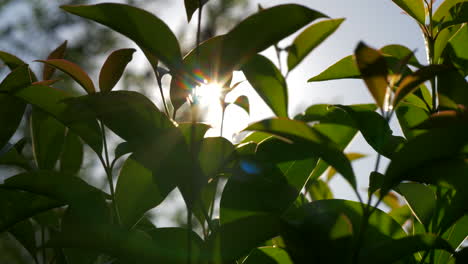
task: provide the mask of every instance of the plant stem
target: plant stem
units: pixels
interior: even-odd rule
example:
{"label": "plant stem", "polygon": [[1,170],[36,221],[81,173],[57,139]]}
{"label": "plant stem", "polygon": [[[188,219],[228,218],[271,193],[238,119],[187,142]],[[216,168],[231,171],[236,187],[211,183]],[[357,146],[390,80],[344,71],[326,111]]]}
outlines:
{"label": "plant stem", "polygon": [[224,119],[225,117],[225,112],[226,106],[224,102],[224,98],[222,102],[221,101],[222,111],[221,121],[220,128],[220,137],[223,137]]}
{"label": "plant stem", "polygon": [[[164,95],[162,87],[162,83],[161,79],[162,79],[157,70],[158,69],[154,69],[155,74],[156,76],[157,82],[161,96],[165,111],[166,114],[169,119],[170,117],[169,111],[168,109]],[[174,112],[175,114],[175,111]]]}
{"label": "plant stem", "polygon": [[274,46],[276,53],[278,62],[278,66],[281,73],[283,72],[282,70],[282,66],[280,52],[281,51],[277,45],[276,43]]}
{"label": "plant stem", "polygon": [[101,155],[98,155],[105,170],[105,171],[107,178],[108,183],[110,187],[110,191],[111,195],[113,209],[118,223],[120,227],[122,225],[118,208],[117,203],[115,197],[115,190],[113,185],[112,172],[111,168],[109,164],[109,157],[108,153],[106,136],[105,129],[103,122],[100,119],[100,124],[103,143],[104,152],[105,156],[105,160]]}
{"label": "plant stem", "polygon": [[47,260],[46,251],[46,247],[44,246],[45,242],[45,227],[43,226],[41,226],[41,234],[42,250],[42,255],[43,263],[46,264]]}

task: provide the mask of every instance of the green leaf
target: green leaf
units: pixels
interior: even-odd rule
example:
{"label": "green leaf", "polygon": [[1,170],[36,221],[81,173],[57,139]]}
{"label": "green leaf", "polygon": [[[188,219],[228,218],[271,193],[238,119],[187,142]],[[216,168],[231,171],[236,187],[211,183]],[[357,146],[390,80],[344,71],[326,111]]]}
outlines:
{"label": "green leaf", "polygon": [[[63,59],[64,57],[67,46],[67,41],[65,40],[64,42],[49,54],[47,60],[54,59]],[[47,64],[44,64],[43,71],[43,80],[50,80],[53,75],[55,71],[55,68]]]}
{"label": "green leaf", "polygon": [[354,56],[350,55],[342,59],[335,63],[319,74],[309,79],[308,82],[324,81],[328,80],[332,80],[352,78],[360,78],[361,75],[357,66],[354,60]]}
{"label": "green leaf", "polygon": [[32,222],[28,219],[26,219],[26,220],[19,223],[10,228],[9,233],[13,235],[18,242],[24,247],[36,262],[37,262],[36,252],[38,251],[36,244],[37,244],[35,236],[35,231]]}
{"label": "green leaf", "polygon": [[[21,190],[48,197],[52,199],[84,209],[90,204],[86,203],[97,197],[107,197],[108,195],[77,177],[68,177],[62,173],[51,171],[42,171],[37,171],[22,173],[9,178],[5,181],[3,186],[6,188]],[[73,186],[73,189],[68,187]]]}
{"label": "green leaf", "polygon": [[67,111],[70,116],[74,113],[79,113],[71,117],[78,121],[99,119],[103,121],[105,125],[123,139],[133,144],[148,144],[145,141],[151,140],[164,130],[168,128],[173,128],[174,124],[155,106],[153,102],[143,95],[139,93],[131,91],[112,91],[107,93],[97,93],[65,100],[68,107]]}
{"label": "green leaf", "polygon": [[231,142],[226,139],[222,137],[210,137],[202,140],[199,147],[198,159],[200,166],[201,170],[207,179],[215,178],[217,174],[226,172],[225,168],[226,168],[230,165],[228,164],[234,160],[235,151],[234,147]]}
{"label": "green leaf", "polygon": [[7,230],[14,225],[42,212],[65,205],[63,203],[43,196],[16,190],[9,190],[4,188],[4,185],[0,185],[0,209],[2,213],[0,216],[0,232]]}
{"label": "green leaf", "polygon": [[[459,30],[451,37],[446,48],[445,52],[448,53],[448,57],[451,58],[453,64],[462,72],[464,76],[468,75],[468,52],[464,48],[465,44],[468,40],[468,26],[464,23]],[[466,3],[467,9],[468,11],[468,3]]]}
{"label": "green leaf", "polygon": [[13,70],[16,68],[25,64],[27,64],[26,63],[14,55],[8,53],[3,51],[0,51],[0,60],[1,60],[11,69],[9,70]]}
{"label": "green leaf", "polygon": [[439,75],[438,80],[438,91],[439,103],[440,107],[451,109],[458,109],[459,104],[467,106],[468,104],[468,83],[466,80],[459,72],[453,70],[451,71],[447,71]]}
{"label": "green leaf", "polygon": [[65,138],[63,148],[60,159],[60,171],[66,174],[72,175],[76,175],[79,171],[83,162],[83,144],[77,135],[72,132],[73,131],[68,130]]}
{"label": "green leaf", "polygon": [[307,191],[313,200],[333,199],[333,194],[327,183],[319,179],[318,179],[314,181],[308,187]]}
{"label": "green leaf", "polygon": [[391,0],[396,4],[402,9],[410,16],[413,18],[422,25],[425,25],[426,16],[425,15],[425,9],[424,5],[423,0]]}
{"label": "green leaf", "polygon": [[376,191],[380,189],[383,183],[384,177],[385,176],[380,173],[375,171],[373,171],[370,173],[369,180],[369,185],[368,194],[369,196],[376,192]]}
{"label": "green leaf", "polygon": [[463,23],[468,22],[468,3],[466,2],[462,2],[454,5],[450,8],[447,14],[442,20],[440,25],[439,26],[438,31],[440,31],[447,27],[454,25]]}
{"label": "green leaf", "polygon": [[[240,22],[239,24],[226,34],[223,46],[222,58],[227,65],[226,69],[230,69],[247,61],[255,54],[262,51],[271,46],[295,32],[304,26],[317,19],[326,17],[324,14],[300,5],[294,4],[286,4],[264,9]],[[283,15],[288,13],[288,17]]]}
{"label": "green leaf", "polygon": [[51,116],[39,109],[33,108],[30,121],[32,142],[34,158],[39,169],[47,170],[51,170],[55,168],[55,165],[61,153],[65,137],[65,127],[59,122]]}
{"label": "green leaf", "polygon": [[128,228],[132,228],[143,216],[145,212],[161,203],[166,196],[160,193],[159,187],[153,180],[152,172],[135,160],[133,156],[130,156],[124,163],[120,172],[116,187],[115,199],[118,207],[122,223]]}
{"label": "green leaf", "polygon": [[415,216],[426,228],[428,230],[429,225],[436,208],[436,195],[434,191],[430,188],[422,184],[416,183],[401,183],[394,189],[404,197],[410,208]]}
{"label": "green leaf", "polygon": [[32,82],[32,81],[28,64],[24,64],[16,68],[5,77],[0,84],[0,91],[5,92],[13,92],[18,90],[24,87],[29,86]]}
{"label": "green leaf", "polygon": [[407,139],[412,139],[423,131],[414,129],[415,126],[418,125],[427,119],[430,115],[428,111],[424,108],[422,108],[412,103],[406,102],[401,102],[395,111],[397,115],[399,123],[404,134]]}
{"label": "green leaf", "polygon": [[[284,225],[282,226],[281,233],[291,258],[298,263],[306,263],[311,259],[324,259],[328,263],[347,263],[352,255],[353,250],[358,242],[358,235],[360,231],[363,214],[362,204],[357,202],[342,200],[332,199],[330,200],[319,200],[291,210],[284,218]],[[362,249],[372,245],[377,241],[391,241],[396,238],[401,238],[406,236],[405,232],[397,222],[381,210],[378,209],[369,217],[368,226],[361,245]],[[312,246],[315,250],[309,250]],[[340,255],[335,253],[340,251]]]}
{"label": "green leaf", "polygon": [[5,146],[16,131],[20,123],[24,113],[26,106],[22,101],[10,95],[6,94],[0,94],[0,124],[2,124],[2,128],[0,130],[0,149]]}
{"label": "green leaf", "polygon": [[361,42],[356,49],[355,52],[356,61],[359,69],[368,89],[374,98],[378,106],[383,109],[385,104],[388,83],[387,82],[387,75],[388,73],[387,64],[382,54],[378,51],[369,47]]}
{"label": "green leaf", "polygon": [[[442,238],[449,242],[453,249],[459,248],[462,245],[466,238],[468,234],[468,216],[465,216],[460,219],[449,229],[442,235]],[[441,263],[448,262],[452,255],[451,253],[444,251],[436,251],[435,256],[436,263]]]}
{"label": "green leaf", "polygon": [[410,58],[409,57],[408,64],[409,64],[416,67],[420,67],[422,66],[414,55],[413,51],[406,47],[401,45],[395,44],[391,44],[393,45],[387,45],[381,48],[380,50],[383,54],[388,55],[400,60],[403,59],[410,54],[413,54]]}
{"label": "green leaf", "polygon": [[[354,153],[355,152],[351,153],[346,153],[346,157],[351,161],[353,161],[361,159],[367,157],[367,155],[359,153]],[[335,169],[332,166],[328,171],[326,178],[326,180],[327,182],[331,180],[336,174],[337,173]]]}
{"label": "green leaf", "polygon": [[92,20],[108,27],[126,36],[132,40],[140,47],[156,57],[172,70],[176,71],[180,66],[182,59],[179,45],[177,39],[168,26],[161,20],[152,14],[144,10],[127,5],[114,3],[105,3],[93,5],[62,6],[61,8],[70,13]]}
{"label": "green leaf", "polygon": [[12,166],[17,166],[26,170],[30,170],[31,168],[29,162],[21,153],[20,145],[24,143],[25,139],[22,139],[8,149],[2,149],[2,151],[6,151],[4,153],[0,154],[0,163],[1,165]]}
{"label": "green leaf", "polygon": [[288,47],[287,46],[288,54],[287,62],[288,64],[288,71],[290,71],[294,68],[312,51],[321,43],[332,34],[334,33],[344,20],[345,19],[332,19],[319,22],[310,26],[306,29],[294,39],[293,43]]}
{"label": "green leaf", "polygon": [[404,257],[411,256],[415,253],[435,249],[443,249],[449,252],[454,252],[453,248],[443,239],[432,234],[418,234],[420,235],[410,236],[403,238],[387,241],[377,243],[369,248],[365,248],[361,254],[359,263],[393,263],[404,258]]}
{"label": "green leaf", "polygon": [[[200,8],[199,4],[200,2],[199,0],[186,0],[184,1],[187,17],[189,23],[191,19],[193,14],[196,10]],[[204,4],[208,2],[208,0],[201,0],[201,4],[202,8]]]}
{"label": "green leaf", "polygon": [[99,86],[101,92],[110,92],[119,80],[121,77],[128,63],[132,60],[133,54],[136,50],[134,49],[121,49],[113,52],[109,55],[102,67],[99,76]]}
{"label": "green leaf", "polygon": [[364,110],[354,107],[342,106],[338,105],[337,107],[343,109],[350,117],[354,123],[353,127],[359,129],[366,140],[377,152],[387,157],[391,157],[394,153],[404,141],[403,138],[392,135],[393,133],[389,126],[387,121],[380,115],[374,111]]}
{"label": "green leaf", "polygon": [[438,8],[434,13],[432,18],[434,22],[438,23],[442,21],[446,18],[450,16],[450,11],[452,7],[459,3],[465,2],[467,0],[446,0],[442,2]]}
{"label": "green leaf", "polygon": [[[57,235],[50,244],[60,246],[66,248],[77,248],[82,249],[95,250],[118,259],[120,263],[132,263],[132,261],[137,260],[141,263],[170,263],[179,264],[186,263],[188,258],[187,241],[185,237],[185,244],[182,234],[187,235],[187,231],[183,229],[175,228],[160,230],[156,229],[149,234],[140,230],[130,230],[110,224],[94,224],[83,230],[72,230],[68,233],[62,233]],[[190,233],[193,240],[192,249],[195,257],[199,251],[200,239],[196,234]],[[197,263],[198,260],[193,262]]]}
{"label": "green leaf", "polygon": [[246,217],[227,223],[221,225],[216,233],[210,236],[206,242],[207,254],[209,257],[210,263],[230,263],[246,255],[254,248],[259,246],[266,241],[279,235],[280,224],[280,220],[278,216],[266,214],[257,214]]}
{"label": "green leaf", "polygon": [[460,23],[459,25],[454,25],[446,28],[439,32],[434,45],[434,62],[439,63],[443,63],[443,56],[442,56],[449,41],[453,35],[455,35],[461,27]]}
{"label": "green leaf", "polygon": [[52,116],[63,124],[68,127],[76,134],[82,138],[97,154],[101,154],[102,145],[100,128],[98,124],[95,120],[86,120],[78,122],[74,120],[78,112],[71,114],[67,111],[68,107],[63,101],[68,98],[70,98],[70,96],[62,91],[47,86],[37,85],[39,86],[34,85],[17,90],[13,95],[31,104]]}
{"label": "green leaf", "polygon": [[245,110],[249,115],[250,113],[250,109],[249,100],[247,96],[243,95],[241,96],[239,96],[232,104],[236,105],[240,107]]}
{"label": "green leaf", "polygon": [[448,70],[447,66],[437,65],[430,65],[421,68],[415,72],[410,74],[403,79],[398,86],[394,96],[394,99],[392,104],[394,107],[398,105],[398,103],[408,95],[414,91],[421,85],[425,82],[444,72]]}
{"label": "green leaf", "polygon": [[310,152],[318,156],[335,168],[351,185],[354,189],[356,186],[355,176],[349,161],[336,144],[327,137],[322,134],[315,129],[308,126],[305,123],[297,121],[284,119],[268,119],[250,125],[246,130],[252,130],[266,132],[282,137],[288,138],[293,141],[299,142],[310,148]]}
{"label": "green leaf", "polygon": [[253,251],[248,255],[247,259],[242,264],[276,264],[274,263],[283,264],[293,264],[293,263],[287,252],[283,249],[276,247],[262,247],[251,250]]}
{"label": "green leaf", "polygon": [[38,62],[41,62],[51,66],[62,71],[67,74],[71,77],[79,84],[80,84],[88,94],[95,93],[95,89],[94,85],[92,81],[86,72],[79,66],[72,62],[62,59],[51,59],[49,60],[38,60]]}
{"label": "green leaf", "polygon": [[210,125],[199,123],[191,124],[193,123],[179,123],[178,128],[181,131],[185,138],[186,143],[189,145],[192,140],[192,133],[194,134],[193,137],[196,143],[202,141],[206,133],[211,127]]}
{"label": "green leaf", "polygon": [[242,70],[248,81],[264,101],[273,111],[278,117],[288,117],[288,94],[287,85],[285,80],[281,73],[271,61],[262,55],[254,55],[247,63],[242,66]]}
{"label": "green leaf", "polygon": [[419,170],[438,161],[453,157],[459,153],[468,142],[468,135],[466,132],[466,126],[460,125],[437,129],[433,129],[414,138],[406,143],[401,150],[396,153],[386,171],[384,184],[381,191],[385,193],[404,180],[410,180],[413,178],[410,172],[415,169]]}
{"label": "green leaf", "polygon": [[[309,147],[302,143],[294,143],[290,144],[275,138],[271,138],[260,143],[255,156],[249,155],[240,157],[240,163],[239,167],[235,168],[233,174],[229,179],[225,187],[221,201],[220,218],[221,224],[225,224],[243,218],[253,215],[262,214],[275,214],[279,215],[291,205],[296,199],[309,176],[317,161],[315,153],[307,151]],[[242,192],[242,196],[237,195]]]}

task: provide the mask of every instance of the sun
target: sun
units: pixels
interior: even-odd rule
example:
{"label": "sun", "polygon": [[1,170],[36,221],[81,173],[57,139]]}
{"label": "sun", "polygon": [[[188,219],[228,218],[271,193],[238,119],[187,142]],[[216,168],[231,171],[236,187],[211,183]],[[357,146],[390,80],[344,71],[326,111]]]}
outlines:
{"label": "sun", "polygon": [[215,82],[204,82],[204,83],[194,88],[193,92],[192,93],[192,98],[196,103],[201,105],[204,106],[211,106],[220,104],[220,101],[223,94],[223,86]]}

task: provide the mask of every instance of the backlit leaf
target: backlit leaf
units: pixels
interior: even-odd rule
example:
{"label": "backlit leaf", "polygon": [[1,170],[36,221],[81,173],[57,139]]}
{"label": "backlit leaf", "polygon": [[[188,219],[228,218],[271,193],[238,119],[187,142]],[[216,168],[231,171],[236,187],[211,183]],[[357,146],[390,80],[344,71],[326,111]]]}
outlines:
{"label": "backlit leaf", "polygon": [[350,55],[340,60],[319,74],[309,79],[308,82],[312,82],[321,81],[341,79],[354,78],[360,78],[361,75],[357,66],[354,60],[354,56]]}
{"label": "backlit leaf", "polygon": [[293,264],[293,263],[288,254],[284,249],[276,247],[262,247],[253,249],[247,258],[242,264],[272,264],[276,263],[281,264]]}
{"label": "backlit leaf", "polygon": [[354,188],[356,185],[354,173],[348,159],[346,157],[339,149],[338,145],[316,130],[308,126],[304,123],[298,121],[283,119],[268,119],[250,125],[246,130],[252,130],[266,132],[282,137],[288,138],[294,142],[304,144],[310,148],[310,151],[321,158],[336,169]]}
{"label": "backlit leaf", "polygon": [[250,109],[249,100],[247,96],[244,95],[240,96],[232,103],[240,107],[245,110],[249,115],[250,113]]}
{"label": "backlit leaf", "polygon": [[423,0],[391,0],[395,3],[409,15],[412,17],[422,25],[425,25],[425,17],[426,19],[425,13],[425,9]]}
{"label": "backlit leaf", "polygon": [[121,77],[127,65],[132,59],[133,54],[135,51],[135,49],[121,49],[113,52],[109,55],[102,67],[99,76],[99,87],[101,92],[107,92],[111,91],[113,87],[114,87]]}
{"label": "backlit leaf", "polygon": [[80,84],[88,94],[95,93],[95,89],[94,85],[92,81],[86,72],[79,66],[69,61],[62,59],[52,59],[44,61],[40,60],[38,61],[51,66],[60,70],[64,72],[74,79],[78,84]]}
{"label": "backlit leaf", "polygon": [[430,188],[422,184],[418,183],[401,183],[394,189],[404,197],[413,212],[418,220],[427,228],[428,228],[432,217],[435,211],[436,207],[436,195],[434,191]]}
{"label": "backlit leaf", "polygon": [[[67,46],[67,41],[64,41],[63,43],[54,50],[48,55],[47,60],[54,59],[63,59],[64,57]],[[43,80],[50,80],[53,75],[55,71],[55,68],[48,65],[49,64],[44,64],[43,71]]]}
{"label": "backlit leaf", "polygon": [[361,42],[356,49],[355,52],[356,61],[359,69],[368,89],[374,98],[377,104],[381,109],[384,107],[387,90],[388,83],[387,82],[387,77],[388,71],[386,62],[382,54],[378,51],[369,47]]}
{"label": "backlit leaf", "polygon": [[260,55],[256,55],[250,59],[247,63],[242,66],[242,70],[248,81],[264,101],[273,111],[278,117],[288,117],[288,96],[287,85],[285,80],[281,73],[271,61],[265,57]]}
{"label": "backlit leaf", "polygon": [[130,156],[125,162],[120,172],[116,187],[116,202],[118,206],[122,223],[129,228],[133,227],[143,216],[145,212],[161,203],[165,197],[160,193],[158,185],[153,180],[152,172],[135,160],[133,156]]}
{"label": "backlit leaf", "polygon": [[403,79],[398,86],[395,94],[394,99],[392,104],[394,107],[398,105],[398,103],[408,95],[418,88],[423,83],[448,70],[448,68],[444,66],[440,65],[431,65],[429,66],[423,67],[415,72],[410,74]]}
{"label": "backlit leaf", "polygon": [[334,33],[344,20],[345,19],[332,19],[319,22],[310,26],[297,36],[291,45],[287,48],[288,52],[288,56],[287,60],[288,66],[288,71],[290,71],[294,68],[312,51],[321,43],[332,34]]}

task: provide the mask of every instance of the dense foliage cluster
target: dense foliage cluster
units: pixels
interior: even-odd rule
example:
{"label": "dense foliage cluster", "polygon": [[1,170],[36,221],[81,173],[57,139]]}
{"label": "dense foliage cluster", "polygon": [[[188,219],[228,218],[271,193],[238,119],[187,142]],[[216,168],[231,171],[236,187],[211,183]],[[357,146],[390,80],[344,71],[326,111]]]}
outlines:
{"label": "dense foliage cluster", "polygon": [[[361,78],[376,101],[372,104],[348,105],[314,105],[293,118],[288,115],[287,75],[316,47],[340,26],[344,19],[332,19],[319,12],[297,4],[286,4],[260,10],[242,21],[226,34],[210,38],[183,57],[177,39],[166,24],[151,13],[129,5],[111,3],[61,7],[67,12],[102,24],[134,41],[151,63],[164,105],[159,109],[150,99],[135,91],[113,91],[136,49],[120,49],[110,54],[100,70],[98,85],[76,64],[65,59],[66,42],[54,50],[46,60],[39,60],[44,66],[40,76],[32,72],[27,64],[12,54],[0,51],[0,58],[11,71],[0,83],[0,164],[17,168],[21,173],[7,178],[0,186],[0,232],[8,232],[28,252],[35,263],[360,263],[468,263],[468,251],[462,245],[468,233],[468,192],[462,190],[468,185],[468,25],[468,1],[446,0],[435,9],[431,0],[392,0],[419,24],[424,35],[429,65],[420,63],[409,48],[393,44],[376,50],[360,42],[353,55],[344,58],[308,81],[313,82],[347,78]],[[203,137],[210,126],[200,122],[196,89],[207,82],[220,84],[223,88],[219,98],[223,112],[226,107],[225,96],[238,85],[231,84],[233,71],[242,71],[248,81],[277,117],[251,124],[244,130],[252,131],[240,144],[234,144],[222,137]],[[180,190],[187,208],[187,226],[174,228],[157,228],[144,214],[158,206],[175,187]],[[360,196],[351,162],[361,155],[343,151],[358,132],[378,154],[374,170],[369,176],[368,198]],[[82,166],[84,144],[93,150],[106,172],[110,192],[96,188],[77,176]],[[326,182],[336,174],[344,178],[356,192],[359,202],[333,198]],[[56,70],[66,73],[83,88],[81,96],[54,88],[53,76]],[[287,56],[287,73],[259,53],[271,46]],[[31,129],[30,138],[9,142],[25,115]],[[184,0],[189,20],[197,9],[202,13],[204,1]],[[393,135],[388,123],[395,115],[405,137]],[[189,111],[192,122],[177,122],[177,115],[184,104]],[[164,98],[162,77],[171,76],[170,98]],[[288,47],[278,47],[277,42],[302,29]],[[243,95],[233,103],[249,111],[249,99]],[[108,144],[111,132],[123,141],[113,150]],[[378,167],[382,156],[391,160],[384,172]],[[30,144],[33,152],[32,162],[23,152]],[[376,208],[383,202],[391,208],[388,213]],[[222,187],[222,192],[218,206],[216,190]],[[116,168],[119,159],[124,161],[121,168]],[[218,210],[219,219],[212,213]]]}

